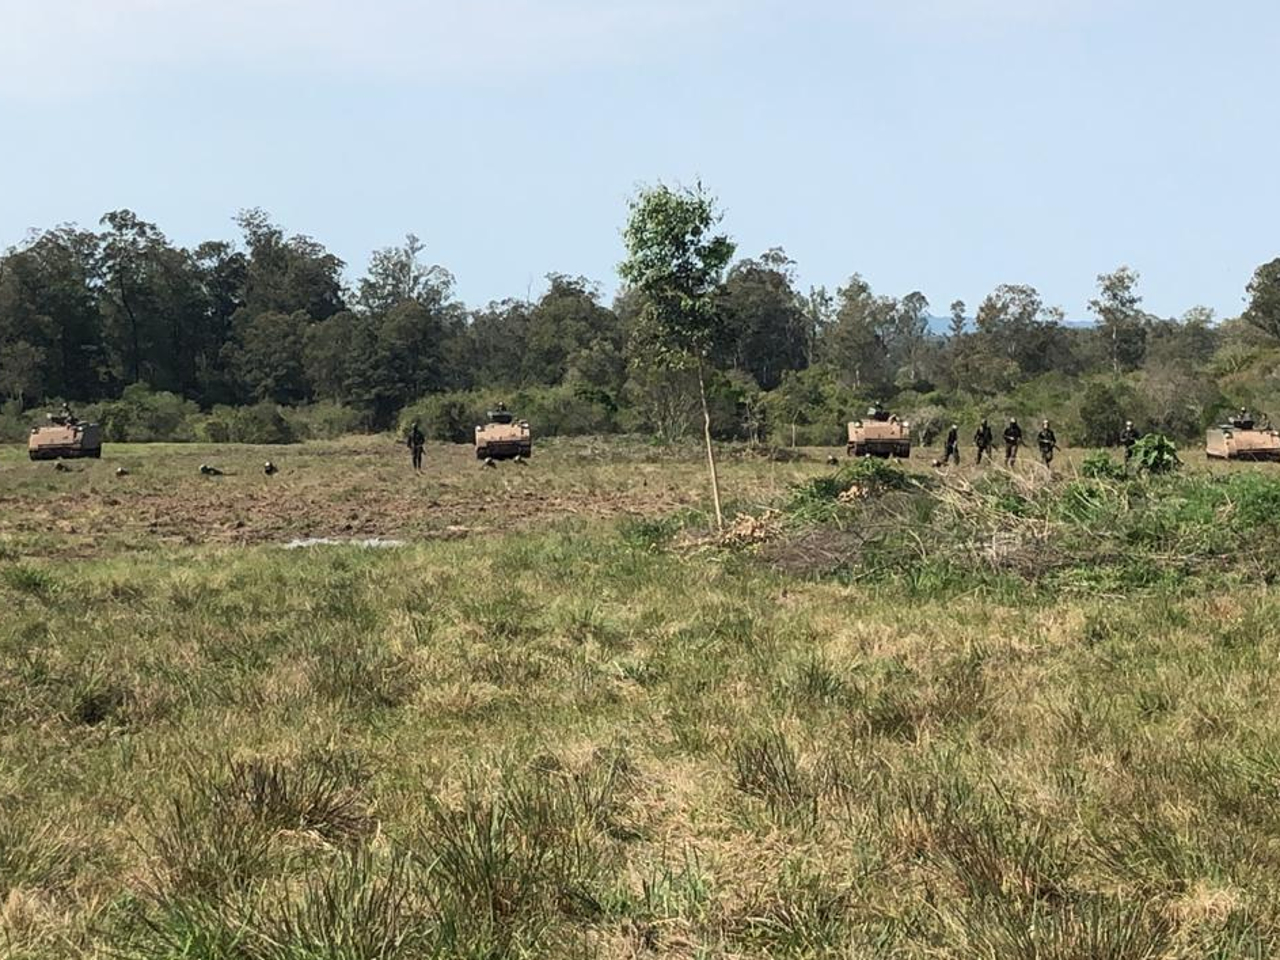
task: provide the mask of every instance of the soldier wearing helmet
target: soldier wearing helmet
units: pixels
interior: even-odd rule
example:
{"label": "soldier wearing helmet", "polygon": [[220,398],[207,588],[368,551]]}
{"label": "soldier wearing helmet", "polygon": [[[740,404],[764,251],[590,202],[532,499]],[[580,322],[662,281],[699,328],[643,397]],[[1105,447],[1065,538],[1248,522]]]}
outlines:
{"label": "soldier wearing helmet", "polygon": [[1005,457],[1005,465],[1011,467],[1016,460],[1017,452],[1022,440],[1022,430],[1015,417],[1010,417],[1003,433],[1003,438],[1006,446]]}
{"label": "soldier wearing helmet", "polygon": [[1127,463],[1131,458],[1134,445],[1141,436],[1135,427],[1132,420],[1126,420],[1124,428],[1121,433],[1119,438],[1121,443],[1125,449],[1125,459]]}
{"label": "soldier wearing helmet", "polygon": [[421,471],[425,444],[425,437],[419,426],[419,422],[415,420],[412,424],[405,443],[410,448],[413,468],[416,471]]}
{"label": "soldier wearing helmet", "polygon": [[977,463],[981,465],[984,453],[989,463],[993,455],[992,451],[994,443],[992,430],[987,418],[984,417],[974,435],[974,441],[977,452]]}
{"label": "soldier wearing helmet", "polygon": [[958,425],[952,422],[945,439],[943,464],[949,464],[953,459],[957,467],[960,463],[960,458],[958,442]]}
{"label": "soldier wearing helmet", "polygon": [[1056,433],[1052,430],[1049,419],[1044,419],[1042,423],[1042,427],[1037,436],[1037,441],[1043,462],[1046,467],[1050,467],[1056,447]]}

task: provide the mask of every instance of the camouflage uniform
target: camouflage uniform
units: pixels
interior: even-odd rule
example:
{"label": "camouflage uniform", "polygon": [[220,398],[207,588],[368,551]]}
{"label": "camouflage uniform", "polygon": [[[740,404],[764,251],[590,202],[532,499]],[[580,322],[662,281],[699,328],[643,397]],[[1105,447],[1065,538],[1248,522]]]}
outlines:
{"label": "camouflage uniform", "polygon": [[1017,452],[1022,440],[1022,431],[1015,419],[1011,418],[1008,425],[1003,432],[1003,438],[1006,447],[1005,456],[1005,466],[1012,466],[1016,460]]}
{"label": "camouflage uniform", "polygon": [[958,445],[958,427],[954,423],[950,428],[945,439],[944,458],[944,463],[949,463],[953,460],[958,466],[960,463],[960,457]]}
{"label": "camouflage uniform", "polygon": [[988,421],[984,419],[974,436],[974,442],[977,449],[977,463],[981,464],[984,453],[989,462],[992,456],[993,440],[993,434]]}
{"label": "camouflage uniform", "polygon": [[1055,433],[1046,420],[1043,426],[1037,435],[1037,441],[1044,466],[1050,466],[1057,446]]}
{"label": "camouflage uniform", "polygon": [[1125,459],[1127,463],[1131,458],[1134,444],[1140,439],[1140,435],[1131,421],[1126,421],[1126,425],[1119,438],[1125,449]]}
{"label": "camouflage uniform", "polygon": [[422,468],[423,457],[425,442],[425,437],[419,427],[418,423],[414,421],[406,442],[411,451],[413,469],[419,472]]}

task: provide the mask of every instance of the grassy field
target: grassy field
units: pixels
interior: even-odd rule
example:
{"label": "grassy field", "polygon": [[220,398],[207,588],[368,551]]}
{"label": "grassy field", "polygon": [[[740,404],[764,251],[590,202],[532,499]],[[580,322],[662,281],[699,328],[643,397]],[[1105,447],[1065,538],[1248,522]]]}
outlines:
{"label": "grassy field", "polygon": [[[1265,468],[1205,470],[1173,481],[1079,481],[1072,459],[1052,481],[1031,465],[982,480],[970,466],[939,484],[920,457],[921,480],[868,471],[834,479],[821,451],[797,463],[731,450],[722,473],[733,512],[749,512],[722,541],[707,536],[701,461],[685,453],[594,440],[547,444],[529,466],[480,470],[465,449],[431,448],[421,478],[385,439],[291,448],[117,447],[66,474],[0,451],[0,955],[17,958],[108,957],[276,960],[454,957],[1268,958],[1280,951],[1280,601],[1276,587],[1280,485]],[[282,548],[305,536],[402,538],[402,548]],[[201,461],[229,474],[200,478]]]}

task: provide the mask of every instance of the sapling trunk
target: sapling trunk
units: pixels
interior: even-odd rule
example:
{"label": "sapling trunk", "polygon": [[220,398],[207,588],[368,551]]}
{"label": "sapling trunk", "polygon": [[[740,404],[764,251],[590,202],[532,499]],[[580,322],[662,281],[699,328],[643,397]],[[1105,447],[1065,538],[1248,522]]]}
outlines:
{"label": "sapling trunk", "polygon": [[704,421],[704,438],[707,456],[713,503],[715,515],[717,532],[723,532],[723,520],[718,482],[718,474],[713,450],[711,432],[711,421],[705,386],[703,363],[699,357],[697,369],[699,392]]}

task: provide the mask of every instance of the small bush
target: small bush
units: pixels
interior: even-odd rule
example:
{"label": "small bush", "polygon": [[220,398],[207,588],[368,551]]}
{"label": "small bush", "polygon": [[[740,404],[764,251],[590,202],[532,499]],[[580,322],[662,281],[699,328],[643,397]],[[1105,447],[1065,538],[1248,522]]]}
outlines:
{"label": "small bush", "polygon": [[917,408],[906,417],[910,422],[912,432],[919,442],[927,446],[932,444],[940,437],[944,436],[952,422],[956,422],[953,415],[944,408],[936,405],[925,405]]}
{"label": "small bush", "polygon": [[199,440],[215,443],[287,444],[296,442],[298,438],[291,423],[282,412],[281,408],[272,403],[260,403],[249,406],[239,407],[217,406],[208,415],[199,415],[192,418],[192,431]]}
{"label": "small bush", "polygon": [[[1004,902],[983,902],[981,909],[972,909],[956,925],[962,932],[966,955],[1007,958],[1011,960],[1043,960],[1047,958],[1088,958],[1092,960],[1152,960],[1170,955],[1170,946],[1174,939],[1174,925],[1166,915],[1141,900],[1093,895],[1046,909],[1038,904],[1035,908]],[[1222,953],[1214,956],[1244,956],[1248,954]]]}
{"label": "small bush", "polygon": [[290,408],[281,408],[281,413],[286,421],[293,436],[299,439],[318,440],[337,439],[349,435],[367,432],[370,427],[369,418],[365,413],[350,407],[328,402],[319,402]]}
{"label": "small bush", "polygon": [[104,402],[94,407],[87,407],[79,413],[85,420],[97,420],[102,427],[105,441],[117,442],[148,442],[189,441],[195,439],[192,421],[199,416],[199,408],[195,403],[172,393],[152,391],[146,384],[134,384],[125,388],[118,400]]}
{"label": "small bush", "polygon": [[1087,455],[1081,462],[1080,471],[1081,475],[1089,479],[1106,480],[1124,480],[1127,474],[1123,465],[1115,462],[1105,450],[1096,450]]}
{"label": "small bush", "polygon": [[798,665],[785,685],[785,691],[794,704],[800,707],[819,708],[842,705],[847,698],[849,692],[846,684],[830,662],[818,655],[812,653]]}
{"label": "small bush", "polygon": [[1136,442],[1132,449],[1132,461],[1140,471],[1150,474],[1160,474],[1167,473],[1177,468],[1181,462],[1177,455],[1176,447],[1172,440],[1162,434],[1156,433],[1148,433]]}
{"label": "small bush", "polygon": [[1253,473],[1240,473],[1229,476],[1224,482],[1222,490],[1230,505],[1234,521],[1247,528],[1280,524],[1280,480],[1271,477]]}
{"label": "small bush", "polygon": [[298,898],[286,898],[264,911],[260,949],[253,954],[263,960],[310,960],[314,958],[375,958],[393,960],[436,955],[430,946],[435,932],[423,904],[415,902],[419,880],[400,857],[382,868],[368,851],[360,850],[336,861],[330,868],[310,878]]}
{"label": "small bush", "polygon": [[245,887],[264,874],[271,863],[271,830],[241,808],[219,805],[206,779],[189,773],[188,790],[172,797],[164,814],[152,815],[150,830],[155,859],[156,887],[166,895],[182,896],[191,895],[209,896]]}
{"label": "small bush", "polygon": [[564,386],[516,392],[507,402],[520,418],[527,419],[539,436],[574,436],[608,434],[615,431],[614,413],[616,408],[609,399],[584,387]]}
{"label": "small bush", "polygon": [[432,440],[457,443],[469,443],[473,441],[475,426],[484,422],[487,409],[492,406],[496,399],[476,393],[456,391],[428,396],[404,408],[399,414],[397,428],[401,435],[407,434],[412,423],[416,421],[426,436]]}
{"label": "small bush", "polygon": [[36,416],[24,412],[21,402],[13,400],[7,400],[0,404],[0,443],[18,443],[25,442],[31,427],[36,423]]}
{"label": "small bush", "polygon": [[813,479],[794,488],[791,504],[793,509],[816,503],[836,501],[843,494],[855,489],[864,495],[873,495],[892,490],[906,490],[920,483],[899,466],[889,461],[872,458],[860,458],[838,469],[835,473]]}
{"label": "small bush", "polygon": [[123,710],[129,699],[129,692],[124,686],[109,677],[93,674],[87,677],[72,690],[68,711],[69,720],[85,726],[97,726],[113,719]]}

